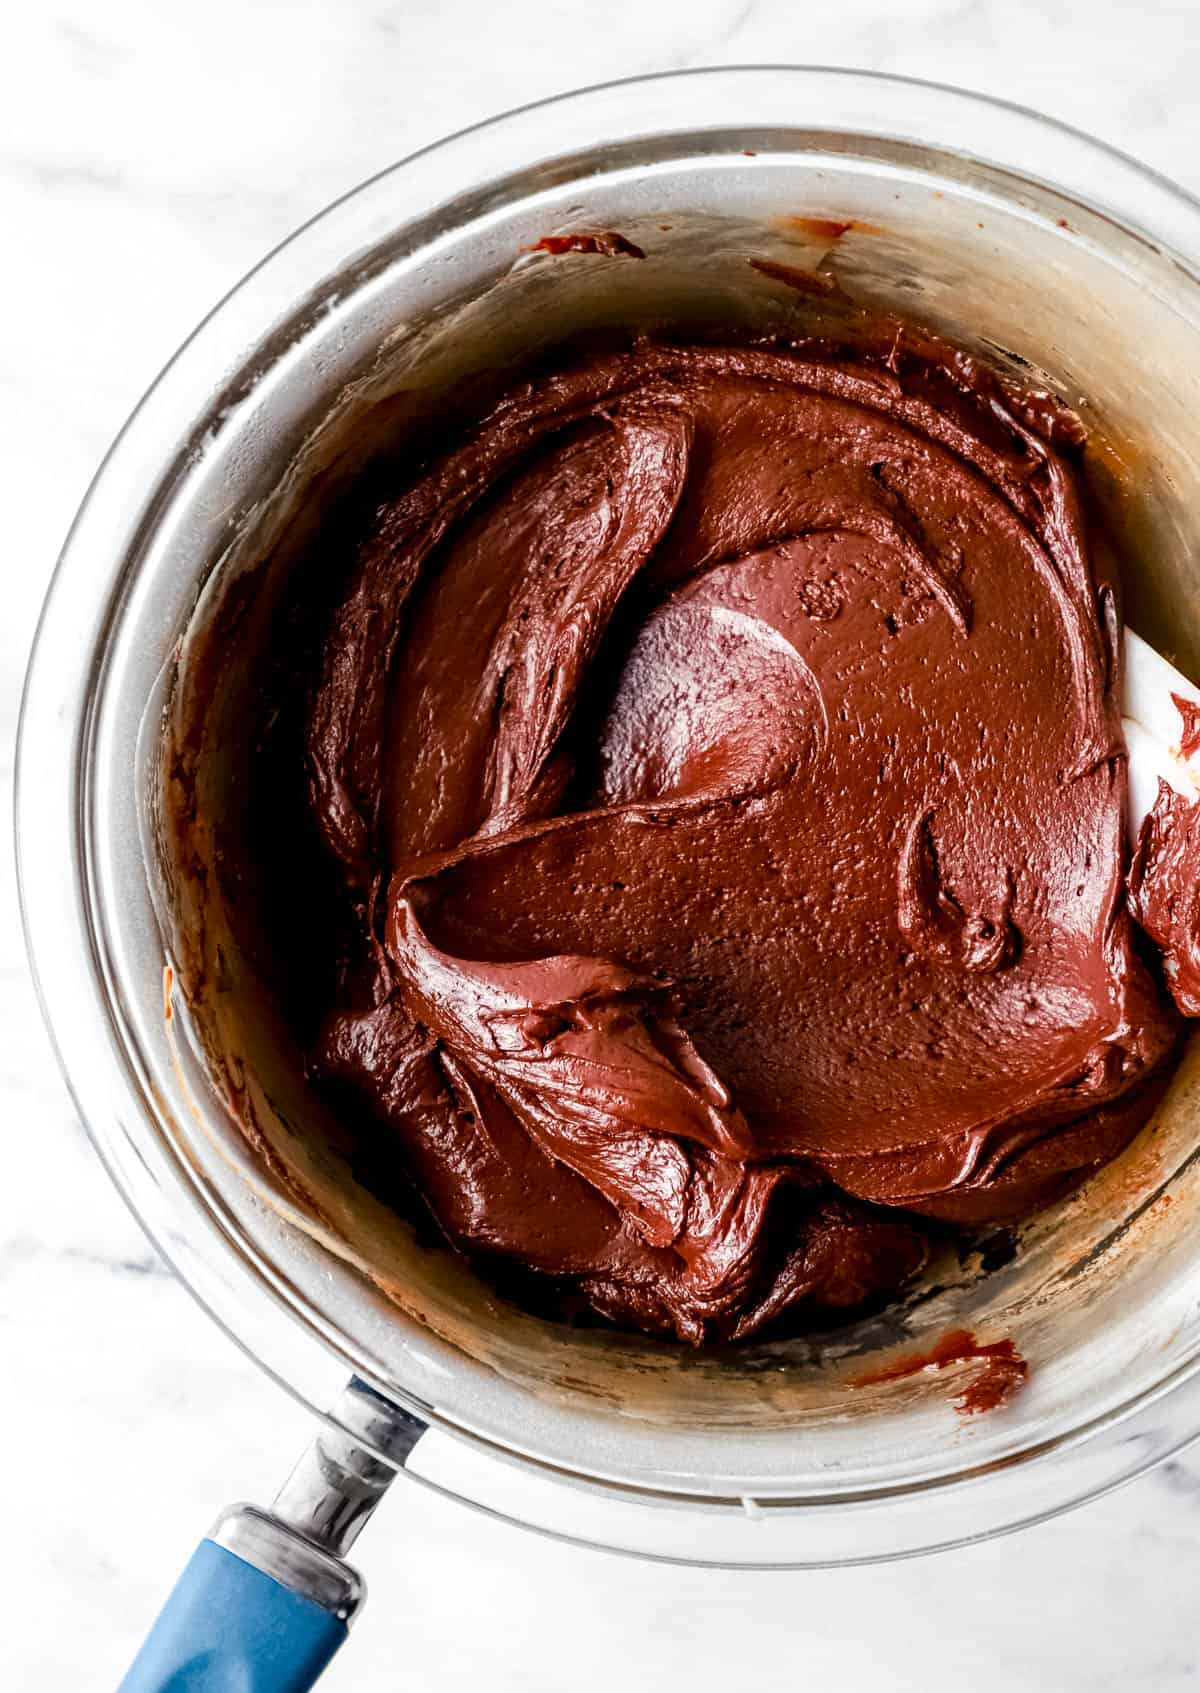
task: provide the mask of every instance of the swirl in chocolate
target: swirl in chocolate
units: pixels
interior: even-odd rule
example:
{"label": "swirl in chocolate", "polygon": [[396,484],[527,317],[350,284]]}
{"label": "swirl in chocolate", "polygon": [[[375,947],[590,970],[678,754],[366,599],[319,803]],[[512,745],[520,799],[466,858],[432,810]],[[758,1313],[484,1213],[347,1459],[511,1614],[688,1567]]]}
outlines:
{"label": "swirl in chocolate", "polygon": [[362,957],[327,1020],[316,1068],[360,1090],[455,1245],[536,1269],[611,1319],[695,1341],[742,1338],[781,1316],[814,1323],[895,1290],[927,1257],[927,1219],[966,1224],[1018,1216],[1059,1196],[1123,1145],[1144,1119],[1178,1029],[1176,1013],[1135,947],[1124,891],[1124,751],[1118,712],[1119,618],[1113,586],[1094,567],[1073,467],[1078,432],[1041,397],[1015,394],[968,357],[914,332],[857,350],[637,346],[581,362],[510,393],[458,447],[381,508],[328,630],[307,733],[312,809],[358,915]]}

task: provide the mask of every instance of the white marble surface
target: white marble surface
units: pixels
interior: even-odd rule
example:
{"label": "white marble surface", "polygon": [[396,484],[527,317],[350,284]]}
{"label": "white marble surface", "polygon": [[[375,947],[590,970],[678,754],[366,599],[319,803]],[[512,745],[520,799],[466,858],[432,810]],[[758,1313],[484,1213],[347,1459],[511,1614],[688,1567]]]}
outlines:
{"label": "white marble surface", "polygon": [[[606,0],[435,0],[209,0],[203,7],[160,0],[35,0],[8,12],[0,68],[0,305],[0,464],[3,468],[4,612],[0,617],[0,774],[7,809],[20,674],[44,584],[72,511],[105,445],[155,370],[203,311],[267,248],[332,197],[397,156],[467,121],[570,85],[652,69],[720,62],[807,61],[876,67],[960,82],[1031,104],[1098,132],[1200,190],[1200,39],[1192,0],[922,0]],[[360,1544],[374,1594],[353,1640],[324,1682],[329,1688],[532,1689],[744,1685],[916,1689],[1178,1690],[1195,1685],[1200,1659],[1200,1456],[1189,1457],[1077,1515],[986,1547],[892,1568],[797,1577],[660,1570],[548,1545],[403,1485]],[[0,1188],[0,1404],[5,1528],[0,1543],[5,1688],[51,1693],[112,1687],[174,1573],[218,1506],[237,1496],[268,1498],[306,1433],[306,1419],[219,1335],[157,1264],[93,1159],[52,1062],[25,977],[6,829],[0,865],[0,1114],[7,1160]]]}

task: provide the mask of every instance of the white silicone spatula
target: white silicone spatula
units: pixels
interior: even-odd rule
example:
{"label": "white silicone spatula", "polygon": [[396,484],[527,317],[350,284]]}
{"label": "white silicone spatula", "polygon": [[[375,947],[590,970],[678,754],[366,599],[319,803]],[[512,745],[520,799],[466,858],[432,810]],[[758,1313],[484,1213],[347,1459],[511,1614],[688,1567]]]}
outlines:
{"label": "white silicone spatula", "polygon": [[1129,755],[1128,768],[1130,802],[1128,821],[1131,840],[1135,840],[1141,823],[1154,804],[1160,778],[1188,799],[1200,798],[1200,751],[1185,759],[1179,748],[1185,727],[1174,696],[1200,706],[1200,688],[1189,681],[1152,647],[1128,628],[1124,637],[1123,727]]}

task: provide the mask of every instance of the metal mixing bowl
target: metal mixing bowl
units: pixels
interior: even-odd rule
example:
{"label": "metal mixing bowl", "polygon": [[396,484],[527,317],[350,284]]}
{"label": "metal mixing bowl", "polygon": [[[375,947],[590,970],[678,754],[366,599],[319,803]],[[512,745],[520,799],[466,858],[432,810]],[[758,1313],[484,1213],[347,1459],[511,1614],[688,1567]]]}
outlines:
{"label": "metal mixing bowl", "polygon": [[[164,747],[233,583],[247,606],[197,762],[207,804],[232,827],[254,765],[240,725],[272,607],[318,510],[385,447],[395,453],[466,393],[477,402],[534,356],[582,329],[712,324],[785,330],[801,324],[805,298],[749,268],[751,255],[809,268],[826,259],[853,296],[920,318],[1065,395],[1091,426],[1090,477],[1125,562],[1129,620],[1194,676],[1200,674],[1200,206],[1172,185],[1098,143],[1022,110],[931,85],[832,70],[761,68],[694,72],[597,88],[522,110],[451,138],[387,171],[304,227],[228,296],[171,362],[113,446],[71,531],[46,604],[27,685],[20,744],[18,830],[25,923],[39,988],[63,1067],[102,1158],[152,1238],[211,1314],[284,1385],[326,1416],[350,1370],[430,1426],[404,1466],[429,1483],[536,1528],[652,1556],[737,1565],[806,1565],[883,1558],[977,1537],[1043,1517],[1132,1476],[1200,1432],[1200,1057],[1193,1043],[1155,1120],[1128,1152],[1075,1197],[1027,1224],[1009,1263],[968,1252],[891,1313],[815,1339],[764,1342],[712,1357],[659,1341],[541,1321],[502,1301],[446,1250],[432,1249],[362,1189],[306,1090],[253,960],[225,928],[215,877],[209,883],[208,936],[224,942],[222,1005],[197,1022],[187,1006],[195,883],[176,877],[156,806]],[[963,1326],[1013,1340],[1032,1365],[1029,1384],[1004,1411],[963,1420],[941,1375],[856,1388],[865,1363]],[[617,228],[646,249],[645,263],[527,253],[547,233],[582,227]],[[250,1094],[268,1156],[247,1141],[231,1108],[230,1075]],[[289,1195],[289,1175],[321,1198],[322,1223]],[[835,248],[805,219],[854,220]],[[175,976],[164,1016],[164,966]]]}

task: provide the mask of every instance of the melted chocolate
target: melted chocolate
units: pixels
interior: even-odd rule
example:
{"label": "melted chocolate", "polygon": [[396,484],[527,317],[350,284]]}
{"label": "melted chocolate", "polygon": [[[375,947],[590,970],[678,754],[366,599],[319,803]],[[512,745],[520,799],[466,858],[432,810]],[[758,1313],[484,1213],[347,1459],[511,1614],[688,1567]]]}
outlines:
{"label": "melted chocolate", "polygon": [[981,1362],[983,1366],[960,1391],[954,1401],[955,1407],[963,1416],[993,1410],[1006,1403],[1024,1383],[1028,1374],[1028,1363],[1016,1350],[1010,1338],[982,1345],[970,1330],[955,1330],[947,1334],[927,1351],[861,1375],[855,1379],[854,1386],[863,1387],[911,1377],[925,1371],[935,1371],[969,1362]]}
{"label": "melted chocolate", "polygon": [[929,1219],[969,1224],[1017,1217],[1061,1195],[1124,1145],[1143,1121],[1177,1033],[1176,1013],[1139,953],[1126,906],[1116,592],[1091,559],[1071,453],[1079,431],[1041,396],[1018,396],[965,354],[893,325],[875,348],[680,348],[640,343],[513,389],[458,447],[381,506],[324,639],[306,739],[312,816],[341,873],[354,941],[315,1056],[317,1073],[352,1087],[403,1159],[449,1239],[478,1260],[527,1266],[611,1319],[691,1340],[741,1338],[780,1318],[812,1324],[891,1293],[926,1260]]}
{"label": "melted chocolate", "polygon": [[646,256],[643,249],[617,231],[579,231],[571,233],[545,236],[525,250],[531,252],[544,251],[553,255],[572,253],[594,254],[610,257],[624,256],[642,260]]}
{"label": "melted chocolate", "polygon": [[1129,903],[1132,914],[1161,950],[1165,976],[1174,1000],[1185,1016],[1200,1017],[1200,801],[1188,800],[1160,779],[1155,804],[1141,825],[1129,874]]}
{"label": "melted chocolate", "polygon": [[1180,757],[1189,761],[1200,749],[1200,706],[1196,702],[1172,692],[1171,698],[1181,718],[1182,724],[1181,736],[1178,749]]}

